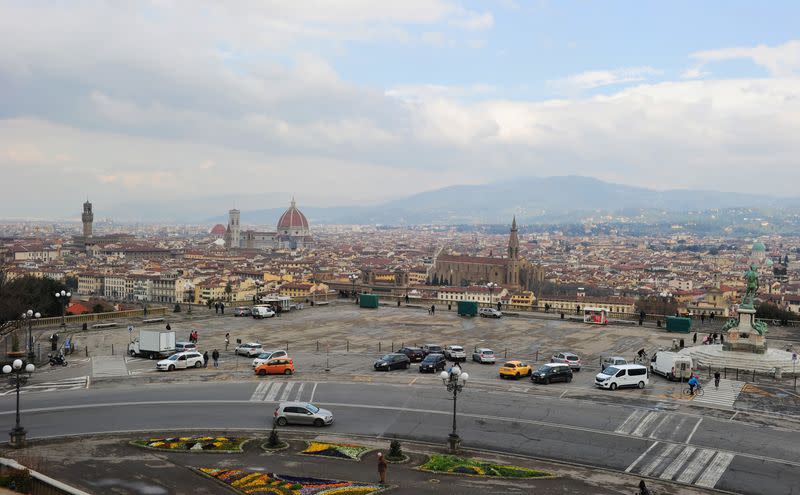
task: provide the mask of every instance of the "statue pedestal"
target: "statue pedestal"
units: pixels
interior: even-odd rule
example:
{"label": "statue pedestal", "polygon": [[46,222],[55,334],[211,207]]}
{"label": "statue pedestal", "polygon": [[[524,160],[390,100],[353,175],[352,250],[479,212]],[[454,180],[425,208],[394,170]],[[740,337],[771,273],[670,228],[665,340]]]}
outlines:
{"label": "statue pedestal", "polygon": [[725,343],[723,345],[723,350],[728,351],[748,352],[762,354],[766,352],[767,348],[766,339],[764,335],[759,333],[754,325],[756,309],[740,307],[738,311],[739,314],[738,325],[728,330]]}

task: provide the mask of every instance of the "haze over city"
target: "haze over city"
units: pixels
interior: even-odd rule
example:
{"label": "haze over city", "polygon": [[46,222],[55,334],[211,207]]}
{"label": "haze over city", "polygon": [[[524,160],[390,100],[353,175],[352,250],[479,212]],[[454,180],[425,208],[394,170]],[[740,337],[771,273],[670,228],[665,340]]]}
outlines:
{"label": "haze over city", "polygon": [[666,4],[497,1],[488,3],[431,0],[391,2],[341,1],[337,2],[252,2],[229,5],[210,1],[115,3],[4,2],[0,9],[0,43],[11,48],[0,53],[0,163],[7,183],[21,185],[5,191],[0,203],[1,216],[18,218],[75,217],[54,205],[87,197],[105,204],[265,193],[262,207],[283,207],[292,194],[303,194],[305,206],[339,206],[372,204],[454,184],[479,184],[520,177],[574,174],[656,189],[683,188],[793,195],[800,173],[796,163],[800,125],[800,47],[794,21],[800,13],[794,2],[672,2]]}

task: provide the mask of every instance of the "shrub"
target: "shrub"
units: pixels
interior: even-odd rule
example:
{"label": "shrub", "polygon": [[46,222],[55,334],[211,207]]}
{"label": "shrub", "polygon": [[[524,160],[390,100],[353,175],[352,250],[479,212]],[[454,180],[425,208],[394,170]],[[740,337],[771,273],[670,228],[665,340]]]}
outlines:
{"label": "shrub", "polygon": [[267,444],[269,447],[274,448],[282,446],[283,444],[279,437],[277,429],[274,424],[269,436]]}
{"label": "shrub", "polygon": [[391,441],[387,458],[388,457],[392,459],[399,459],[404,457],[402,450],[401,443],[396,439]]}
{"label": "shrub", "polygon": [[173,313],[177,313],[181,312],[181,305],[178,303],[176,303],[174,307]]}

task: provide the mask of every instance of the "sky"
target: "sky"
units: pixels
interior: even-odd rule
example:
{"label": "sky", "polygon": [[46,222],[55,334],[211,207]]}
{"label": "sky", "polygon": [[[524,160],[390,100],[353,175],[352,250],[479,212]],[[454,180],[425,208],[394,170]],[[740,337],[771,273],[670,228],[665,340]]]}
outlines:
{"label": "sky", "polygon": [[264,208],[285,205],[293,194],[302,206],[372,204],[454,184],[478,184],[526,176],[585,175],[608,181],[657,189],[696,188],[796,196],[800,172],[800,2],[790,1],[584,1],[332,0],[262,1],[156,0],[135,2],[6,0],[0,4],[0,162],[5,186],[0,197],[0,217],[77,217],[86,197],[101,205],[263,194]]}

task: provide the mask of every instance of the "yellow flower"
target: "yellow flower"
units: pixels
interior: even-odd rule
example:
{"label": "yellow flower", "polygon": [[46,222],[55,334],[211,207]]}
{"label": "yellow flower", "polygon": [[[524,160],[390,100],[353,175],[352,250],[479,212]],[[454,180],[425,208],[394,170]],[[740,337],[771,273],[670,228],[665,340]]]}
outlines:
{"label": "yellow flower", "polygon": [[151,447],[159,447],[164,445],[164,442],[160,441],[156,441],[148,445]]}
{"label": "yellow flower", "polygon": [[216,440],[219,441],[227,441],[229,440],[225,437],[217,437]]}
{"label": "yellow flower", "polygon": [[180,437],[179,440],[181,441],[185,441],[183,442],[188,441],[192,439],[189,437]]}
{"label": "yellow flower", "polygon": [[221,447],[223,444],[223,442],[215,442],[211,445],[214,445],[216,447]]}
{"label": "yellow flower", "polygon": [[307,453],[313,453],[328,450],[331,446],[331,444],[316,442],[311,442],[307,448],[302,452]]}
{"label": "yellow flower", "polygon": [[247,484],[255,478],[256,478],[262,475],[261,473],[251,473],[231,483],[231,486],[237,487],[242,486]]}

